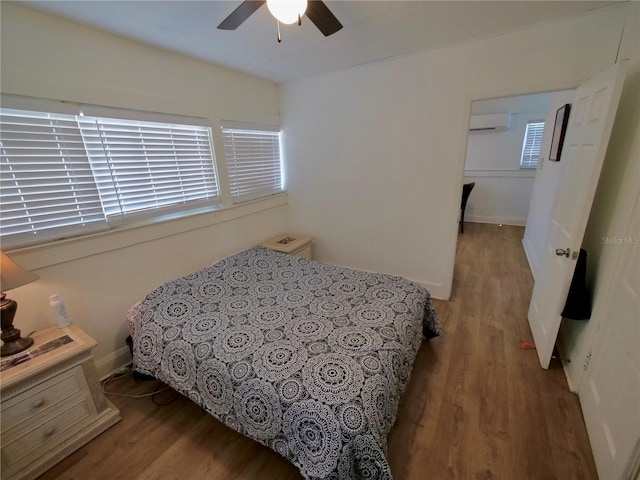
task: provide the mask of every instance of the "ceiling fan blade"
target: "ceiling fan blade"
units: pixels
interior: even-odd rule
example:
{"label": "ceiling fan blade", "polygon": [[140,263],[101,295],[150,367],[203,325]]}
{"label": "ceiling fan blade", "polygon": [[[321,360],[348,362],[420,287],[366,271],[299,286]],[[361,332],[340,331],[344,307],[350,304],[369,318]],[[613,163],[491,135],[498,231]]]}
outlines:
{"label": "ceiling fan blade", "polygon": [[343,28],[342,24],[338,20],[329,9],[323,1],[317,0],[312,0],[308,2],[307,10],[305,14],[325,36],[329,36]]}
{"label": "ceiling fan blade", "polygon": [[265,3],[265,0],[260,0],[256,1],[250,0],[245,0],[227,17],[218,25],[217,29],[230,30],[235,30],[245,21],[258,9]]}

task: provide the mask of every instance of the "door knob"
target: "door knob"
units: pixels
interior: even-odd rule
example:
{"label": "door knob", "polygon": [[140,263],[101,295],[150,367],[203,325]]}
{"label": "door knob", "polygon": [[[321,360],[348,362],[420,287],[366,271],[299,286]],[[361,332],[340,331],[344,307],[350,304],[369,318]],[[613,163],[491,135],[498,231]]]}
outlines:
{"label": "door knob", "polygon": [[569,257],[571,253],[571,249],[569,248],[565,248],[567,249],[556,249],[555,253],[556,253],[557,256],[564,256],[568,258]]}

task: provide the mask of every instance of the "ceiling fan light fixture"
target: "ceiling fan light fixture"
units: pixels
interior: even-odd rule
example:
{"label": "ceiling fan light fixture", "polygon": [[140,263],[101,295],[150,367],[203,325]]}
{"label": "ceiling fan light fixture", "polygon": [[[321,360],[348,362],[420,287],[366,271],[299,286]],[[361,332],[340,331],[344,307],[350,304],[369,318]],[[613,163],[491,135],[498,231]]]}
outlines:
{"label": "ceiling fan light fixture", "polygon": [[307,7],[307,0],[266,0],[267,6],[272,15],[280,22],[284,24],[292,24],[298,21],[299,17],[302,17],[306,11]]}

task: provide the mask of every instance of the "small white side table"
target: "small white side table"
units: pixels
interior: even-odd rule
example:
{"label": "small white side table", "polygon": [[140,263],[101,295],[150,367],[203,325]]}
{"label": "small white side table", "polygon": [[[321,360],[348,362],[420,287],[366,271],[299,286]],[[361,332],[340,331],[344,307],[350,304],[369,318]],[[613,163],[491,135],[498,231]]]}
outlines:
{"label": "small white side table", "polygon": [[97,343],[74,324],[66,328],[52,327],[33,333],[34,345],[26,351],[1,359],[3,369],[0,374],[1,456],[2,480],[32,479],[38,476],[94,438],[121,419],[119,411],[105,397],[94,366],[91,350]]}
{"label": "small white side table", "polygon": [[314,237],[296,234],[284,233],[262,244],[262,246],[278,251],[301,257],[312,260],[312,242]]}

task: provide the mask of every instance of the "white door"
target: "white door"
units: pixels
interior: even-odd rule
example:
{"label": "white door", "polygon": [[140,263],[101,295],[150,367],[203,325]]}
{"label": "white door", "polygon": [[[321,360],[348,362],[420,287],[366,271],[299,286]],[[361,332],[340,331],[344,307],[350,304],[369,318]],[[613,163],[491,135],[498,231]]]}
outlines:
{"label": "white door", "polygon": [[640,454],[640,246],[639,242],[640,224],[640,195],[636,195],[630,223],[624,237],[611,239],[615,244],[615,266],[602,307],[598,312],[594,312],[601,321],[600,330],[592,347],[591,358],[586,375],[586,381],[581,384],[579,394],[599,479],[632,479],[640,473],[638,461]]}
{"label": "white door", "polygon": [[[564,306],[591,208],[624,80],[624,64],[618,63],[578,87],[572,108],[560,162],[565,162],[555,196],[539,274],[535,281],[528,316],[529,322],[542,368],[548,368],[561,321],[561,312]],[[558,252],[566,252],[568,256]]]}

